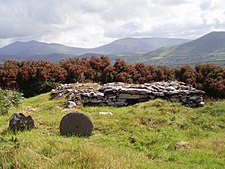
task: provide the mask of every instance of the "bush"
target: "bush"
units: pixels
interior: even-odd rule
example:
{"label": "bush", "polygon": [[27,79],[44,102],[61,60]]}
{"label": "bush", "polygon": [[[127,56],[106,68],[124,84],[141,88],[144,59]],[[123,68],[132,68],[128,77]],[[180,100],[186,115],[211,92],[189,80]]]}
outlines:
{"label": "bush", "polygon": [[9,108],[12,106],[17,106],[22,102],[23,98],[22,95],[23,97],[22,93],[21,93],[14,91],[4,90],[0,88],[0,115],[4,115],[4,114],[8,113]]}
{"label": "bush", "polygon": [[4,88],[5,89],[17,89],[21,92],[27,97],[34,96],[34,95],[49,91],[50,90],[55,87],[58,83],[64,83],[67,76],[67,71],[62,68],[61,66],[45,61],[13,61],[9,60],[4,63],[4,64],[0,66],[0,87]]}
{"label": "bush", "polygon": [[195,69],[196,77],[196,82],[195,87],[205,91],[209,96],[221,98],[225,98],[225,68],[215,64],[198,64],[200,65],[196,65]]}
{"label": "bush", "polygon": [[175,68],[175,78],[179,81],[185,82],[185,83],[194,85],[196,82],[196,73],[195,68],[188,65],[183,65],[183,66]]}

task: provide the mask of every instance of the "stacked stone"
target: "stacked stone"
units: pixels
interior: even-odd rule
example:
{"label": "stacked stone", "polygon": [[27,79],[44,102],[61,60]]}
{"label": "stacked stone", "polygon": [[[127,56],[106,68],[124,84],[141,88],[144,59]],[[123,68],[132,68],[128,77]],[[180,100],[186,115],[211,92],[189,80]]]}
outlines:
{"label": "stacked stone", "polygon": [[[172,102],[179,102],[186,106],[195,107],[204,105],[203,99],[204,91],[198,90],[189,85],[182,82],[173,81],[171,82],[162,82],[148,83],[140,85],[136,85],[126,84],[119,82],[105,84],[104,86],[97,90],[81,90],[77,91],[76,95],[80,95],[80,99],[84,105],[98,105],[119,106],[125,106],[141,102],[158,98],[164,99],[168,100]],[[70,101],[74,92],[74,90],[66,88],[66,92],[58,91],[61,93],[67,93],[68,96],[68,101]],[[68,93],[69,89],[69,95]]]}
{"label": "stacked stone", "polygon": [[104,105],[102,104],[104,101],[104,93],[96,91],[91,91],[93,92],[85,92],[81,93],[81,99],[83,100],[83,104],[86,105]]}
{"label": "stacked stone", "polygon": [[184,105],[186,106],[195,107],[204,105],[203,98],[203,94],[204,96],[205,92],[201,90],[198,90],[194,88],[190,85],[186,85],[185,83],[181,82],[174,81],[172,82],[157,82],[149,84],[146,84],[144,85],[148,87],[148,90],[152,91],[153,96],[157,97],[158,98],[166,99],[172,102],[180,102]]}

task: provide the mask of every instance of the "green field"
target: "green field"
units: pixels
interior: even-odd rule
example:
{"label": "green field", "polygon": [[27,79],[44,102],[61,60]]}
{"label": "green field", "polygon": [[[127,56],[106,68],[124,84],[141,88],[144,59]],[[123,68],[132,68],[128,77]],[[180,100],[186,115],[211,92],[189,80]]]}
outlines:
{"label": "green field", "polygon": [[[66,100],[49,100],[50,96],[48,93],[31,98],[25,100],[18,108],[12,108],[9,114],[0,117],[0,168],[44,168],[48,169],[63,168],[69,168],[74,169],[78,168],[101,169],[106,168],[115,169],[149,168],[172,169],[176,168],[185,169],[185,168],[196,169],[200,168],[207,169],[225,169],[225,101],[209,102],[203,107],[199,108],[192,108],[184,107],[177,103],[172,103],[161,100],[155,100],[142,103],[127,107],[115,108],[117,107],[81,107],[77,109],[66,110],[64,106]],[[94,128],[92,135],[88,138],[68,137],[59,135],[59,124],[62,117],[67,113],[74,111],[79,111],[89,116],[93,120]],[[21,112],[34,118],[36,128],[30,131],[20,132],[15,134],[7,129],[10,115],[16,112]],[[101,111],[108,112],[112,112],[114,115],[98,115]]]}

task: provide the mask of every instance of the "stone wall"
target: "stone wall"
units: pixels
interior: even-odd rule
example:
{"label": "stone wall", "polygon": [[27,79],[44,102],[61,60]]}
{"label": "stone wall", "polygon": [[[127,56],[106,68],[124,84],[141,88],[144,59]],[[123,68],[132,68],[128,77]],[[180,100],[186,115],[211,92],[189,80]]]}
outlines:
{"label": "stone wall", "polygon": [[172,102],[179,102],[185,106],[196,107],[204,105],[203,99],[204,91],[198,90],[189,85],[182,82],[173,81],[171,82],[158,82],[142,84],[143,85],[125,84],[120,82],[108,83],[102,86],[99,85],[97,88],[93,88],[87,87],[82,86],[82,90],[77,86],[82,84],[68,84],[60,85],[57,89],[53,89],[51,93],[53,97],[57,97],[66,96],[67,98],[67,107],[74,107],[79,104],[90,105],[96,105],[119,106],[124,106],[131,105],[137,103],[154,99],[159,98],[168,100]]}

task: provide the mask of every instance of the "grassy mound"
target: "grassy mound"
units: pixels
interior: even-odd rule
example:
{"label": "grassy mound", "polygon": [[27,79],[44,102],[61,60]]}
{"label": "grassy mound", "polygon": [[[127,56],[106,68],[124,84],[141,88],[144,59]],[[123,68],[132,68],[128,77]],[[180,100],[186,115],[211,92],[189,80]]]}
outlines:
{"label": "grassy mound", "polygon": [[[161,100],[155,100],[126,107],[117,108],[115,107],[84,107],[68,110],[64,108],[65,100],[49,100],[49,93],[27,99],[17,109],[12,109],[8,115],[0,116],[0,168],[83,168],[99,169],[102,168],[119,168],[123,169],[142,168],[218,168],[224,168],[225,164],[225,101],[209,103],[204,107],[195,109],[184,107],[176,103],[172,103]],[[59,124],[62,117],[67,113],[72,111],[78,111],[87,115],[92,119],[94,126],[93,134],[89,138],[65,137],[59,135]],[[20,132],[15,134],[7,129],[10,115],[16,112],[21,112],[27,115],[31,115],[35,121],[36,128],[30,131]],[[99,112],[112,112],[114,115],[100,115]]]}

